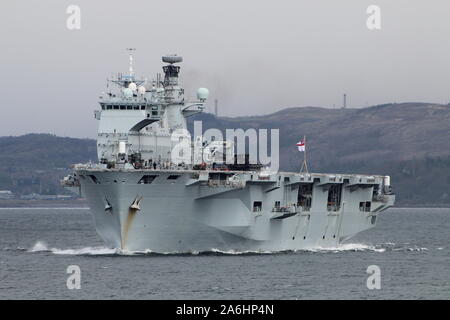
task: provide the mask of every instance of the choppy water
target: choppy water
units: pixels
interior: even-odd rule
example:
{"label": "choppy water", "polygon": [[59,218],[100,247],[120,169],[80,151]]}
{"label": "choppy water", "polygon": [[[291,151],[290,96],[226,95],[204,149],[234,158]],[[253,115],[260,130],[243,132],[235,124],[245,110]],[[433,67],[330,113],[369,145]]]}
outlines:
{"label": "choppy water", "polygon": [[[89,211],[84,209],[0,209],[0,298],[7,299],[244,299],[450,299],[450,209],[390,209],[380,217],[376,228],[362,234],[337,248],[319,248],[307,251],[273,253],[235,252],[214,251],[188,254],[166,254],[121,252],[105,247],[95,232]],[[368,276],[366,272],[368,265],[378,265],[381,271],[381,290],[369,290],[365,284]],[[81,290],[69,290],[66,285],[68,265],[78,265],[81,270]]]}

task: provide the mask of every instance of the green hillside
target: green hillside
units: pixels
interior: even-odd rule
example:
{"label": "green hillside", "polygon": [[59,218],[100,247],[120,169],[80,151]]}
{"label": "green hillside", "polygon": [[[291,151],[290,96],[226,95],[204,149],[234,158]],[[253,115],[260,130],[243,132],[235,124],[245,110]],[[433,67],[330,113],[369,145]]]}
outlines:
{"label": "green hillside", "polygon": [[0,189],[10,190],[18,194],[38,193],[49,194],[64,193],[64,190],[59,187],[59,180],[70,171],[70,165],[91,160],[96,162],[96,144],[94,140],[69,138],[46,134],[29,134],[17,137],[0,137],[0,148],[1,152],[0,161]]}

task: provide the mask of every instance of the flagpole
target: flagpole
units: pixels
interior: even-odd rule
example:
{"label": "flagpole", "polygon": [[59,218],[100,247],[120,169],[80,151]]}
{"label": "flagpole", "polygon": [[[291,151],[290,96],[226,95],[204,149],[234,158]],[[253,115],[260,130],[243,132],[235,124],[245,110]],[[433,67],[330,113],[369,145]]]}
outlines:
{"label": "flagpole", "polygon": [[303,142],[304,148],[303,153],[304,151],[304,157],[301,167],[300,172],[303,172],[305,170],[306,173],[309,173],[308,170],[306,156],[306,136],[304,136]]}
{"label": "flagpole", "polygon": [[[305,159],[303,159],[300,170],[300,173],[303,172],[304,164],[304,160]],[[304,154],[304,158],[305,158],[306,149],[305,147]],[[305,139],[305,136],[304,137]]]}
{"label": "flagpole", "polygon": [[304,136],[304,143],[305,147],[304,156],[304,163],[306,172],[308,173],[307,161],[306,158],[307,160],[306,155],[306,136]]}
{"label": "flagpole", "polygon": [[306,150],[306,135],[305,138],[305,156],[304,154],[305,158],[305,162],[306,172],[309,173],[309,171],[307,165]]}

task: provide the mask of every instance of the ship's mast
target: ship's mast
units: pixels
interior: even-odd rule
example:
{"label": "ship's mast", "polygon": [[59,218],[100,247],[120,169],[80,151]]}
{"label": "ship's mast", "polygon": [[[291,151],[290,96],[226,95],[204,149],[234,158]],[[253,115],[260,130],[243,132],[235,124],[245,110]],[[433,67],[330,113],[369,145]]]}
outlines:
{"label": "ship's mast", "polygon": [[133,70],[133,63],[134,53],[136,50],[136,48],[129,48],[125,49],[129,52],[129,75],[132,79],[134,75]]}

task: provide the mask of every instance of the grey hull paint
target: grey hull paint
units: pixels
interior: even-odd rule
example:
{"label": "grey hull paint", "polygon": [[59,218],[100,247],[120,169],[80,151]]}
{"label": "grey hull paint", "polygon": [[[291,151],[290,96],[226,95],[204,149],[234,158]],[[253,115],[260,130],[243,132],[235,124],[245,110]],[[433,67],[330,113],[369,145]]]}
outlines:
{"label": "grey hull paint", "polygon": [[[280,219],[274,219],[281,214],[272,211],[274,202],[291,203],[297,201],[299,175],[292,173],[278,173],[263,181],[257,181],[250,172],[237,173],[245,183],[237,186],[212,186],[200,178],[192,176],[199,174],[192,171],[106,170],[77,170],[80,179],[82,192],[88,199],[98,233],[107,245],[127,251],[180,252],[197,252],[214,250],[263,251],[297,250],[321,247],[334,247],[358,233],[374,226],[377,214],[393,204],[394,195],[386,195],[382,202],[372,201],[372,212],[360,212],[360,202],[373,200],[373,188],[368,185],[356,185],[356,187],[342,188],[342,204],[337,211],[327,211],[328,190],[326,180],[332,175],[318,175],[323,182],[314,181],[312,206],[308,212],[297,208],[296,214]],[[158,176],[150,185],[137,183],[145,173]],[[252,205],[256,201],[262,201],[262,211],[253,212]],[[290,183],[282,182],[285,177],[290,177]],[[171,175],[178,175],[177,179],[167,179]],[[351,180],[346,180],[347,186],[351,185]],[[377,181],[383,178],[376,176]],[[95,176],[94,180],[88,176]]]}

